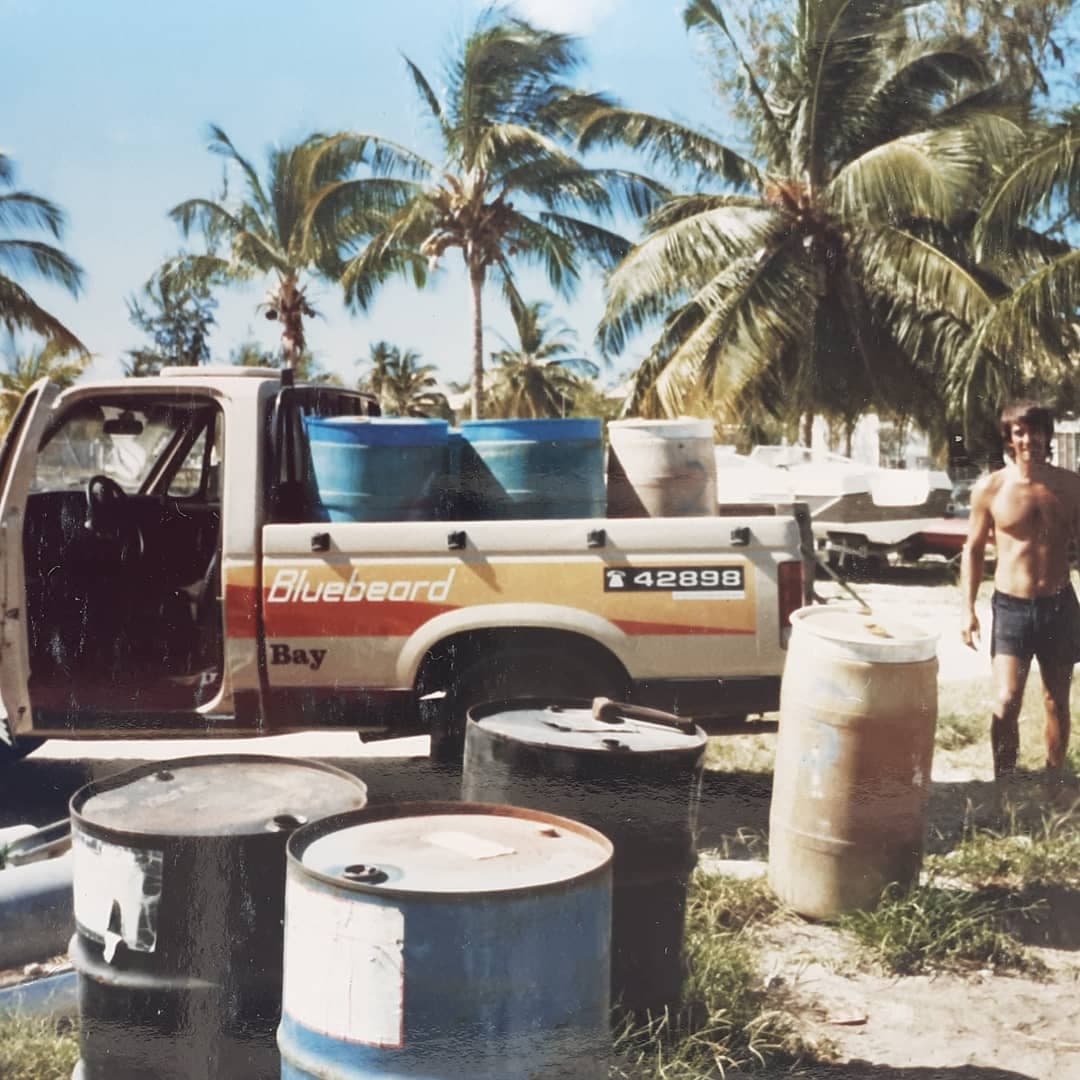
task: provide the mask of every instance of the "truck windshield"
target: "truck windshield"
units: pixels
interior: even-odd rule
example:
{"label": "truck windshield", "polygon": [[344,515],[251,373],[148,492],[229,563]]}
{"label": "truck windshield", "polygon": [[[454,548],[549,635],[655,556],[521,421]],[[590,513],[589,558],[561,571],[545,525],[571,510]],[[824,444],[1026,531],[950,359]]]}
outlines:
{"label": "truck windshield", "polygon": [[146,490],[148,482],[168,457],[183,446],[184,456],[169,471],[182,486],[189,463],[185,460],[193,450],[197,455],[204,445],[204,438],[199,438],[193,447],[184,446],[198,419],[205,423],[205,408],[198,413],[191,408],[127,400],[108,402],[96,401],[77,405],[62,416],[59,424],[47,433],[40,449],[31,491],[82,490],[93,475],[105,475],[130,494]]}

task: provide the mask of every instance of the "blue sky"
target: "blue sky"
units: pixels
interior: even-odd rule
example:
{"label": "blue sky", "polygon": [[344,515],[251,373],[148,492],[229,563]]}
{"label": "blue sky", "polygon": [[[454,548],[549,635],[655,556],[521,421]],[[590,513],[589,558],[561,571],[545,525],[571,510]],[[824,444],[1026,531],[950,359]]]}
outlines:
{"label": "blue sky", "polygon": [[[144,341],[128,320],[125,301],[183,240],[166,211],[184,198],[217,194],[222,161],[206,151],[208,123],[221,124],[243,154],[260,164],[270,144],[288,144],[316,130],[371,130],[434,156],[432,133],[424,124],[400,54],[407,53],[437,85],[442,63],[484,6],[476,0],[323,0],[310,4],[241,0],[187,0],[180,4],[136,0],[0,0],[0,61],[4,98],[0,148],[15,159],[18,186],[55,200],[69,215],[63,246],[86,270],[86,287],[78,301],[28,280],[33,295],[66,322],[96,354],[91,375],[115,376],[125,351]],[[706,66],[682,26],[680,0],[518,0],[516,10],[540,24],[583,35],[590,62],[579,81],[614,93],[630,106],[711,126],[723,123]],[[317,282],[309,290],[322,317],[309,327],[309,344],[326,367],[353,381],[372,341],[383,339],[419,350],[446,380],[465,378],[468,369],[469,313],[465,281],[452,255],[436,282],[423,292],[401,283],[385,288],[366,315],[348,315],[332,285]],[[230,348],[249,337],[274,347],[277,331],[254,310],[265,288],[223,291],[212,343],[215,359],[226,360]],[[602,300],[599,278],[589,275],[573,305],[557,300],[541,278],[531,279],[526,298],[553,300],[553,314],[569,321],[588,356]],[[485,326],[510,336],[510,323],[497,293],[489,289]],[[630,366],[633,352],[614,369]],[[499,345],[489,333],[487,351]]]}

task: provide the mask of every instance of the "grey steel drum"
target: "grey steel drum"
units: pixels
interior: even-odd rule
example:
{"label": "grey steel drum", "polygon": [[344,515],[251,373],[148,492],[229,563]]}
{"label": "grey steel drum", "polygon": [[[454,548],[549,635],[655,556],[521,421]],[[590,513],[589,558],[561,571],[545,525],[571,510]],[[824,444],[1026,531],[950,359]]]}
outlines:
{"label": "grey steel drum", "polygon": [[469,710],[463,771],[463,799],[496,802],[540,809],[584,822],[606,835],[614,845],[612,968],[612,998],[635,1012],[657,1011],[679,1000],[683,973],[682,952],[688,884],[697,860],[695,838],[706,738],[692,723],[686,730],[612,714],[613,720],[595,720],[587,701],[548,702],[521,700],[487,704]]}
{"label": "grey steel drum", "polygon": [[340,815],[298,830],[289,841],[283,1008],[279,1037],[283,1080],[460,1080],[607,1080],[610,1044],[609,1009],[612,844],[593,829],[556,816],[519,808],[451,802],[393,804]]}
{"label": "grey steel drum", "polygon": [[356,777],[319,763],[264,756],[223,755],[148,764],[81,788],[71,799],[75,930],[70,953],[79,978],[80,1060],[75,1076],[87,1080],[237,1080],[277,1076],[279,1068],[274,1035],[280,1012],[286,841],[293,830],[307,821],[366,804],[366,786]]}

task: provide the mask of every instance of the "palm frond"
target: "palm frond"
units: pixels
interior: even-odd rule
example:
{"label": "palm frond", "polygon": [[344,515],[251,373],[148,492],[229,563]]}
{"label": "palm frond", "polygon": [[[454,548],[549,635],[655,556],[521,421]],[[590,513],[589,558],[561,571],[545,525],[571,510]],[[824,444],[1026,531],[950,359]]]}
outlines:
{"label": "palm frond", "polygon": [[971,329],[993,308],[993,301],[975,274],[944,254],[938,247],[909,230],[891,226],[879,226],[859,233],[849,246],[850,257],[857,267],[855,273],[868,293],[893,297],[897,303],[912,304],[927,312],[944,311]]}
{"label": "palm frond", "polygon": [[533,165],[550,165],[567,170],[581,167],[574,158],[563,150],[558,143],[543,133],[520,123],[503,121],[487,125],[478,137],[472,158],[471,168],[492,176],[497,183],[505,172]]}
{"label": "palm frond", "polygon": [[55,340],[65,351],[76,350],[86,355],[89,351],[79,338],[59,320],[39,306],[25,290],[12,279],[0,274],[0,324],[10,333],[28,332],[47,339]]}
{"label": "palm frond", "polygon": [[[917,38],[906,43],[899,55],[886,65],[877,65],[868,72],[873,85],[848,86],[845,99],[834,104],[842,111],[838,129],[843,135],[843,158],[856,157],[880,144],[924,129],[934,123],[943,103],[964,83],[983,84],[990,77],[983,51],[970,38],[952,37],[941,41]],[[880,74],[884,66],[885,78]]]}
{"label": "palm frond", "polygon": [[569,219],[554,215],[543,215],[552,219],[550,226],[545,220],[535,221],[525,215],[512,210],[509,215],[511,222],[507,234],[509,240],[518,250],[518,257],[529,263],[542,266],[552,288],[562,296],[569,297],[578,283],[579,277],[576,254],[578,244],[591,243],[595,249],[589,253],[595,258],[602,258],[606,231],[595,227],[595,233],[590,233],[585,222],[575,223],[583,226],[577,232]]}
{"label": "palm frond", "polygon": [[0,267],[7,267],[10,272],[17,274],[28,272],[35,274],[46,281],[57,284],[73,295],[78,295],[81,288],[83,271],[71,258],[57,248],[39,241],[0,238]]}
{"label": "palm frond", "polygon": [[492,124],[506,122],[543,124],[544,107],[550,103],[554,87],[563,76],[575,70],[583,60],[580,44],[574,38],[533,27],[523,21],[488,12],[468,37],[460,54],[449,66],[448,118],[445,130],[451,155],[466,172],[475,166],[475,156],[485,131]]}
{"label": "palm frond", "polygon": [[696,193],[683,195],[671,195],[651,212],[644,225],[647,234],[659,232],[668,227],[710,211],[731,208],[738,208],[754,211],[768,210],[760,195]]}
{"label": "palm frond", "polygon": [[695,184],[721,180],[742,189],[761,185],[761,176],[756,166],[746,158],[704,133],[670,120],[622,108],[612,107],[596,111],[584,125],[578,139],[578,147],[583,153],[595,148],[625,147],[643,154],[651,164],[663,166],[677,177],[692,171]]}
{"label": "palm frond", "polygon": [[687,29],[701,32],[708,36],[718,32],[730,48],[734,50],[750,92],[757,101],[770,148],[769,159],[776,160],[779,156],[781,147],[785,140],[784,128],[774,111],[772,104],[753,67],[747,60],[731,32],[721,10],[713,0],[689,0],[684,11],[684,23]]}
{"label": "palm frond", "polygon": [[403,57],[415,87],[420,96],[441,128],[444,124],[443,109],[440,101],[423,72],[413,61],[403,54]]}
{"label": "palm frond", "polygon": [[392,236],[379,233],[346,261],[341,271],[340,280],[346,304],[355,310],[366,310],[372,302],[379,285],[395,276],[410,280],[419,289],[425,285],[428,277],[428,260],[421,255],[415,246],[395,243]]}
{"label": "palm frond", "polygon": [[1008,247],[1015,228],[1051,206],[1055,197],[1061,195],[1072,207],[1080,207],[1080,119],[1055,127],[1018,156],[1003,171],[997,184],[983,205],[974,237],[977,250],[988,253]]}
{"label": "palm frond", "polygon": [[801,341],[813,319],[813,291],[798,259],[791,259],[792,248],[787,245],[774,249],[766,259],[744,258],[733,262],[687,305],[688,310],[700,312],[700,320],[670,351],[667,364],[657,380],[656,389],[661,404],[671,415],[689,408],[692,395],[702,397],[723,413],[723,404],[791,343]]}
{"label": "palm frond", "polygon": [[[999,301],[980,326],[974,345],[975,350],[983,349],[1000,356],[1022,357],[1029,376],[1052,373],[1052,368],[1068,358],[1076,346],[1076,326],[1080,309],[1080,250],[1072,250],[1060,256],[1034,273],[1008,296]],[[1072,359],[1075,364],[1080,358],[1074,352]]]}
{"label": "palm frond", "polygon": [[776,211],[765,207],[753,208],[725,205],[711,208],[692,217],[681,218],[646,237],[613,272],[609,280],[607,302],[598,333],[604,352],[621,352],[628,336],[713,279],[719,267],[750,254],[767,251],[786,228],[786,223]]}
{"label": "palm frond", "polygon": [[564,238],[596,264],[605,269],[611,269],[630,251],[630,241],[618,233],[583,219],[556,213],[542,212],[538,218],[544,225]]}
{"label": "palm frond", "polygon": [[169,217],[178,223],[184,236],[188,237],[193,229],[215,231],[228,235],[245,231],[245,224],[236,215],[221,204],[209,199],[193,198],[184,201],[169,210]]}
{"label": "palm frond", "polygon": [[64,226],[65,216],[62,210],[49,200],[27,192],[16,191],[0,195],[0,228],[25,227],[46,229],[55,239],[60,237]]}
{"label": "palm frond", "polygon": [[206,254],[183,254],[165,261],[157,274],[161,289],[177,293],[200,288],[207,288],[252,276],[222,257]]}
{"label": "palm frond", "polygon": [[249,191],[262,213],[266,214],[270,212],[271,205],[255,168],[246,158],[239,153],[230,139],[220,126],[210,125],[210,141],[208,145],[210,152],[228,158],[240,167],[246,179]]}
{"label": "palm frond", "polygon": [[966,209],[965,195],[969,195],[982,162],[975,147],[962,131],[950,130],[909,135],[875,147],[844,166],[829,185],[828,198],[836,213],[845,219],[899,221],[913,217],[929,217],[948,223],[960,209]]}

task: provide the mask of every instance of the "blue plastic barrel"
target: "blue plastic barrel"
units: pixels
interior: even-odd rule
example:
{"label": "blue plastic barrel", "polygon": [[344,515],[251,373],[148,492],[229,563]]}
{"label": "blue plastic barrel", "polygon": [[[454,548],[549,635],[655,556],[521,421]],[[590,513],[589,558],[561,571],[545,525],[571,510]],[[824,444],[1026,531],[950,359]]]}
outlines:
{"label": "blue plastic barrel", "polygon": [[493,1080],[601,1080],[607,1076],[610,1042],[611,843],[595,829],[545,812],[511,807],[450,802],[389,804],[312,823],[293,834],[288,850],[282,1021],[278,1033],[283,1080],[399,1080],[403,1078]]}
{"label": "blue plastic barrel", "polygon": [[332,521],[373,521],[428,520],[437,517],[435,486],[447,470],[447,421],[435,419],[391,417],[311,417],[305,419],[311,452],[315,486],[325,519]]}
{"label": "blue plastic barrel", "polygon": [[461,424],[462,434],[501,488],[504,497],[495,504],[493,516],[504,518],[588,518],[604,516],[606,508],[602,422],[599,418],[543,418],[539,419],[501,419],[466,421]]}

